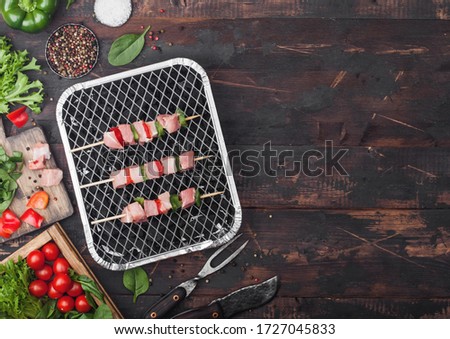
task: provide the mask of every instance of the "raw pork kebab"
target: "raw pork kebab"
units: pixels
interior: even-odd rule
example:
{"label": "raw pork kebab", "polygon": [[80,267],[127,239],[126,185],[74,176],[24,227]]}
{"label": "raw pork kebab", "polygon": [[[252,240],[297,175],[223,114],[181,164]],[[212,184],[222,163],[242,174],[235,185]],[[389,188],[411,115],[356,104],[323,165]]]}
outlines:
{"label": "raw pork kebab", "polygon": [[190,170],[194,168],[194,162],[205,159],[211,156],[205,156],[194,159],[194,151],[188,151],[176,156],[170,156],[163,158],[160,160],[155,160],[142,165],[134,165],[111,173],[110,178],[96,182],[81,185],[80,188],[85,188],[106,183],[112,182],[113,188],[115,189],[119,189],[131,184],[135,184],[149,180],[157,179],[164,175],[174,174],[175,173]]}
{"label": "raw pork kebab", "polygon": [[71,152],[74,152],[103,144],[112,149],[124,149],[125,146],[134,145],[138,143],[143,144],[151,141],[155,138],[164,136],[166,130],[170,134],[179,130],[182,126],[187,127],[187,121],[197,118],[199,115],[188,117],[186,117],[184,112],[181,109],[177,108],[174,114],[159,114],[154,121],[145,122],[143,120],[135,122],[131,124],[121,124],[116,127],[111,127],[109,131],[104,133],[103,140],[92,144],[79,147],[71,150]]}
{"label": "raw pork kebab", "polygon": [[194,205],[201,206],[201,199],[223,194],[225,191],[211,193],[202,195],[198,189],[194,188],[188,188],[177,194],[170,194],[169,192],[165,192],[159,195],[157,199],[153,200],[148,200],[141,197],[139,198],[134,198],[135,202],[132,203],[125,207],[121,215],[100,219],[92,222],[92,224],[96,224],[112,220],[119,219],[124,223],[136,223],[146,221],[147,218],[163,214],[167,214],[170,210],[174,211],[180,208],[186,209]]}
{"label": "raw pork kebab", "polygon": [[39,185],[45,187],[58,185],[61,181],[63,177],[63,173],[61,169],[55,168],[47,168],[46,163],[51,157],[51,154],[48,143],[44,143],[38,142],[32,148],[33,155],[31,160],[28,161],[28,168],[31,170],[43,170],[40,174],[40,180]]}

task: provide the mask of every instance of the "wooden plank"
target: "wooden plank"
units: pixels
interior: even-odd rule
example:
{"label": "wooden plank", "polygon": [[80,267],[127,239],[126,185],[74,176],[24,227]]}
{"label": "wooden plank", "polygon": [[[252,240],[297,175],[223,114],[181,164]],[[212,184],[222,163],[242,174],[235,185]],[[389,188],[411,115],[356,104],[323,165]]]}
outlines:
{"label": "wooden plank", "polygon": [[[312,210],[308,211],[279,209],[262,210],[243,209],[242,241],[250,239],[249,243],[242,253],[228,266],[200,282],[193,295],[210,296],[211,300],[250,284],[267,279],[275,275],[280,277],[281,285],[278,295],[282,297],[365,298],[450,298],[448,283],[450,276],[448,253],[449,232],[446,228],[450,215],[450,210]],[[153,281],[147,295],[159,295],[195,276],[214,250],[210,249],[143,266]],[[133,296],[123,287],[122,280],[123,272],[107,271],[96,264],[87,251],[83,239],[77,245],[86,261],[109,294]],[[74,226],[67,229],[69,235],[76,234],[80,230]]]}
{"label": "wooden plank", "polygon": [[[277,297],[264,306],[237,314],[232,318],[251,319],[374,319],[409,319],[413,318],[440,319],[449,317],[450,299],[420,299],[408,298],[404,299],[390,298],[327,298],[289,297]],[[122,309],[126,318],[141,318],[147,307],[157,301],[158,296],[140,296],[136,305],[129,302],[130,296],[122,295],[113,295],[114,299],[120,304],[127,305]],[[187,309],[206,305],[214,299],[210,296],[205,296],[198,293],[194,296],[189,298],[169,314],[174,315]]]}
{"label": "wooden plank", "polygon": [[[21,132],[17,135],[6,138],[3,142],[5,148],[10,155],[14,151],[20,151],[23,155],[24,164],[21,177],[17,180],[20,190],[18,190],[10,207],[19,217],[27,209],[26,204],[30,196],[39,190],[41,170],[30,170],[27,165],[31,159],[32,161],[33,147],[37,142],[47,143],[45,136],[41,128],[36,127]],[[43,190],[49,194],[50,200],[47,209],[38,211],[44,218],[43,227],[54,223],[72,215],[73,209],[71,201],[62,181],[59,185],[48,187],[43,187]],[[36,228],[28,224],[22,223],[21,227],[14,233],[9,240],[1,238],[0,243],[6,241],[19,237],[24,234],[36,231]],[[46,163],[46,168],[58,168],[53,155]],[[2,122],[0,122],[0,130],[3,130]]]}
{"label": "wooden plank", "polygon": [[[70,265],[78,274],[87,276],[93,280],[104,295],[105,299],[105,303],[109,306],[113,314],[114,318],[119,319],[123,317],[117,307],[112,301],[110,297],[98,280],[86,264],[82,257],[79,254],[76,248],[72,243],[60,225],[56,223],[22,247],[3,260],[2,261],[3,264],[9,260],[17,260],[19,257],[26,258],[31,251],[41,248],[44,244],[50,241],[54,241],[61,251],[64,258],[66,258]],[[99,300],[95,300],[99,303]]]}
{"label": "wooden plank", "polygon": [[[289,208],[446,208],[450,205],[449,182],[450,170],[449,149],[445,148],[422,149],[412,148],[341,147],[325,150],[325,145],[304,147],[288,146],[270,146],[265,146],[228,147],[241,204],[245,207],[273,208],[282,206]],[[331,169],[331,157],[336,157],[341,167],[338,173],[339,166]],[[308,166],[312,171],[307,172]]]}
{"label": "wooden plank", "polygon": [[[133,18],[193,18],[204,17],[221,19],[278,17],[282,16],[300,18],[321,18],[325,17],[338,18],[371,18],[414,19],[437,19],[448,20],[449,1],[445,0],[435,1],[417,1],[413,0],[397,1],[382,0],[372,1],[359,0],[349,1],[341,1],[323,0],[319,1],[277,0],[267,0],[263,1],[253,0],[242,1],[238,0],[217,1],[213,0],[204,0],[200,1],[186,0],[158,0],[149,2],[147,1],[134,3]],[[78,0],[67,13],[62,7],[58,14],[71,18],[81,16],[86,18],[92,15],[92,4],[86,0]],[[164,12],[160,13],[162,8]]]}
{"label": "wooden plank", "polygon": [[[449,317],[445,307],[439,300],[449,298],[447,282],[449,278],[447,245],[448,235],[445,227],[450,216],[448,210],[393,210],[335,211],[257,210],[245,209],[242,230],[250,242],[244,252],[237,257],[234,263],[208,278],[208,282],[202,280],[190,299],[182,306],[195,305],[222,296],[238,288],[254,283],[255,278],[262,280],[278,274],[281,280],[281,288],[277,296],[291,300],[305,300],[296,312],[286,303],[277,304],[277,308],[255,313],[255,317],[271,316],[288,318],[300,313],[301,317],[339,317],[343,311],[349,317],[407,317]],[[139,298],[136,304],[132,304],[132,296],[122,285],[123,272],[108,271],[98,266],[87,251],[84,237],[80,237],[79,224],[73,220],[66,227],[67,232],[100,282],[126,317],[140,317],[143,311],[164,292],[195,275],[214,250],[200,252],[143,266],[152,279],[152,285],[146,295]],[[330,304],[310,304],[318,298],[329,300]],[[400,304],[390,304],[389,300],[405,300]],[[366,243],[360,237],[372,243]],[[336,303],[333,299],[342,300]]]}
{"label": "wooden plank", "polygon": [[[161,61],[182,55],[197,61],[206,69],[211,81],[226,143],[230,145],[259,145],[269,140],[278,145],[305,145],[322,143],[324,139],[332,140],[337,144],[353,146],[419,147],[450,146],[450,136],[448,132],[447,94],[450,90],[448,57],[450,50],[447,41],[447,22],[431,20],[396,21],[392,20],[306,20],[285,19],[237,20],[177,19],[173,22],[156,18],[151,21],[156,30],[163,28],[167,31],[160,38],[161,53],[156,53],[147,47],[133,63],[123,67],[110,67],[106,61],[98,65],[86,80]],[[43,113],[34,117],[44,128],[50,143],[60,142],[58,127],[54,122],[56,103],[60,95],[74,81],[61,79],[50,72],[39,76],[49,93]],[[115,30],[111,30],[89,19],[85,23],[95,30],[101,41],[101,50],[107,50],[116,35],[140,30],[141,22],[137,20]],[[25,33],[16,33],[15,46],[29,49],[46,69],[41,42],[46,36],[46,32],[37,34],[31,42]],[[54,26],[64,21],[57,17]],[[8,127],[8,132],[14,133],[15,129]],[[167,46],[168,41],[175,44],[171,47]]]}
{"label": "wooden plank", "polygon": [[[271,208],[276,207],[303,208],[446,208],[450,205],[449,181],[450,173],[449,148],[428,148],[356,147],[339,146],[325,152],[325,141],[321,145],[300,147],[296,146],[270,146],[273,153],[267,154],[268,146],[227,146],[232,165],[241,205],[245,207]],[[312,176],[305,171],[307,156],[311,150],[319,152],[324,155],[328,153],[330,158],[340,151],[348,150],[338,162],[349,175],[340,175],[334,168],[331,176],[324,172],[317,176]],[[310,169],[326,169],[325,159],[317,160],[311,158]],[[53,145],[57,159],[66,159],[61,145]],[[72,193],[72,187],[69,181],[66,188]]]}

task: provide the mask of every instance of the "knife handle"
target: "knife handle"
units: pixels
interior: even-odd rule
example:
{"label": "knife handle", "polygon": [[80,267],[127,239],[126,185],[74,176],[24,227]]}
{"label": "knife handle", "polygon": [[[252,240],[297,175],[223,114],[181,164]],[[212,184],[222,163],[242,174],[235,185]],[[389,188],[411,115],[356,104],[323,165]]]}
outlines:
{"label": "knife handle", "polygon": [[182,287],[177,287],[161,298],[161,299],[151,306],[149,310],[145,313],[144,318],[150,319],[154,319],[161,318],[182,301],[186,298],[186,294],[187,294],[186,290]]}
{"label": "knife handle", "polygon": [[223,318],[223,311],[221,307],[218,302],[214,302],[206,306],[194,309],[188,310],[177,315],[172,318],[174,319],[214,319]]}

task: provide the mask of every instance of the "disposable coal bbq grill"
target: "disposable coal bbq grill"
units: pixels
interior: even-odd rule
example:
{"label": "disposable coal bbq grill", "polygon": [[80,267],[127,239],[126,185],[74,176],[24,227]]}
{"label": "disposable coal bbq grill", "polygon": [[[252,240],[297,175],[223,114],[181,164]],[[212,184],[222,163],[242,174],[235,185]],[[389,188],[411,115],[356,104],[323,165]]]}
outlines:
{"label": "disposable coal bbq grill", "polygon": [[[205,72],[197,63],[189,59],[179,58],[71,86],[63,93],[57,104],[57,118],[80,212],[89,251],[96,262],[110,270],[123,270],[171,257],[220,245],[233,238],[241,225],[241,210],[209,81]],[[103,145],[75,152],[70,150],[103,140],[103,133],[116,126],[142,120],[149,121],[155,119],[157,114],[174,113],[178,107],[188,116],[201,115],[196,119],[191,120],[186,127],[142,145],[127,146],[122,150],[111,150]],[[201,205],[150,218],[146,222],[125,224],[118,219],[91,226],[92,221],[120,214],[125,206],[132,202],[136,196],[154,200],[157,195],[166,191],[176,193],[190,187],[195,187],[206,193],[225,191],[222,195],[203,200]],[[197,162],[193,170],[135,184],[116,190],[108,183],[80,189],[82,185],[107,179],[112,171],[171,155],[176,155],[191,149],[197,155],[213,155],[206,160]]]}

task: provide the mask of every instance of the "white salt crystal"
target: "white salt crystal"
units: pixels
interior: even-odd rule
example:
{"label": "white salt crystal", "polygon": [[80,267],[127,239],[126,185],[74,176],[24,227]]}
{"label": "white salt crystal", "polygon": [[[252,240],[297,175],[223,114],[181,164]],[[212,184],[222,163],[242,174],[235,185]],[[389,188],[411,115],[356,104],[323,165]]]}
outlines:
{"label": "white salt crystal", "polygon": [[112,27],[118,27],[124,24],[129,18],[131,14],[132,8],[131,0],[96,0],[94,7],[94,12],[97,19],[103,24]]}

